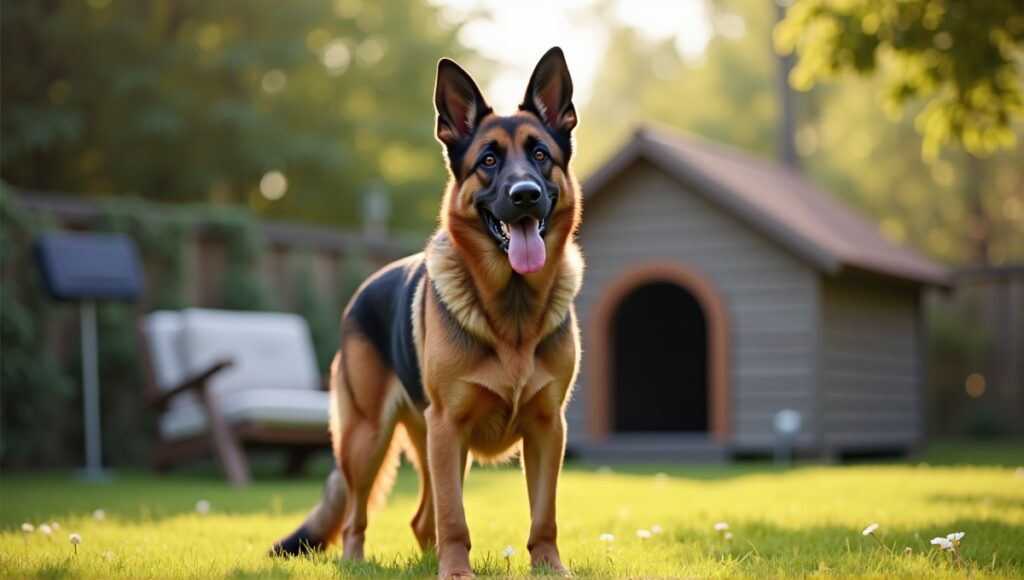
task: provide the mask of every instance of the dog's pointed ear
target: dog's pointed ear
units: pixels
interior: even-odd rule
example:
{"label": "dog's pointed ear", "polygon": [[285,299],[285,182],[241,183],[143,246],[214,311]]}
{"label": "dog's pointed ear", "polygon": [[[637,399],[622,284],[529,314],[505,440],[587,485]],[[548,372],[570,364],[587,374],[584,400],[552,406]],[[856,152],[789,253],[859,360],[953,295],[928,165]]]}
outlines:
{"label": "dog's pointed ear", "polygon": [[447,146],[452,146],[473,133],[483,118],[492,111],[491,107],[487,104],[472,77],[452,60],[443,57],[438,63],[435,91],[435,106],[437,113],[437,123],[436,134],[438,139]]}
{"label": "dog's pointed ear", "polygon": [[520,110],[531,111],[553,130],[566,133],[570,133],[577,123],[576,111],[572,102],[573,85],[562,50],[558,47],[553,47],[541,58],[531,76]]}

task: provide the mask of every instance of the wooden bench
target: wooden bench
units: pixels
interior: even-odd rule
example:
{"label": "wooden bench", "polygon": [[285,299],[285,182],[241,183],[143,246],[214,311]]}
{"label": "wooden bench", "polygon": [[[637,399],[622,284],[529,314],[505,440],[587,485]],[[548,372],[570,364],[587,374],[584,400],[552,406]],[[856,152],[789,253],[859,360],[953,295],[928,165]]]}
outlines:
{"label": "wooden bench", "polygon": [[148,385],[144,401],[159,411],[159,439],[150,464],[161,471],[183,460],[212,451],[231,485],[247,485],[251,477],[243,447],[260,445],[288,447],[287,474],[299,475],[311,451],[328,447],[328,394],[318,369],[308,325],[301,316],[284,313],[246,312],[191,308],[180,311],[158,311],[138,319],[137,327]]}

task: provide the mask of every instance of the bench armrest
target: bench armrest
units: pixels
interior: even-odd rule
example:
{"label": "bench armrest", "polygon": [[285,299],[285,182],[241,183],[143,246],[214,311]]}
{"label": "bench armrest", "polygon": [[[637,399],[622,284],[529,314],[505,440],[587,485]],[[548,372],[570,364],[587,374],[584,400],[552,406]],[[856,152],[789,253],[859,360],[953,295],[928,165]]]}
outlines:
{"label": "bench armrest", "polygon": [[160,391],[156,393],[151,393],[144,396],[144,402],[157,408],[162,408],[174,397],[184,392],[195,391],[202,399],[208,381],[212,376],[225,369],[233,366],[232,360],[222,360],[216,362],[204,371],[192,377],[187,379],[178,385],[170,389]]}

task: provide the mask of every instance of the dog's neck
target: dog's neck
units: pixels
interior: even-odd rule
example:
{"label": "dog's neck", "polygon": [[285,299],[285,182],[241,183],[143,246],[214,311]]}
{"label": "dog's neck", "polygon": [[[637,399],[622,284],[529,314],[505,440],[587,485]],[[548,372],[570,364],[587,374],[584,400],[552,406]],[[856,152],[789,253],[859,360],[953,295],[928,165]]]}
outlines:
{"label": "dog's neck", "polygon": [[448,233],[441,229],[429,242],[426,254],[428,276],[442,302],[462,327],[477,339],[494,346],[500,343],[522,346],[538,343],[558,329],[568,316],[573,300],[582,283],[583,259],[576,243],[564,243],[562,251],[550,258],[542,271],[528,276],[521,276],[511,271],[506,258],[499,250],[485,254],[503,262],[496,265],[469,261]]}

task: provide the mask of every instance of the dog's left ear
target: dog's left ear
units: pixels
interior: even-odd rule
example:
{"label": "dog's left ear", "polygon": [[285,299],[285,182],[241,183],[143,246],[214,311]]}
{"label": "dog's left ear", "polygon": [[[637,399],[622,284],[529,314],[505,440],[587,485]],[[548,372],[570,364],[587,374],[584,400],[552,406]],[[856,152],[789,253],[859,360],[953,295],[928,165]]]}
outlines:
{"label": "dog's left ear", "polygon": [[471,76],[453,61],[443,57],[438,63],[435,91],[435,106],[437,113],[436,135],[439,140],[450,148],[474,133],[482,119],[492,111]]}
{"label": "dog's left ear", "polygon": [[562,50],[558,47],[553,47],[539,61],[530,79],[523,102],[518,108],[533,113],[552,129],[559,132],[570,133],[577,123],[576,111],[572,102],[573,85]]}

